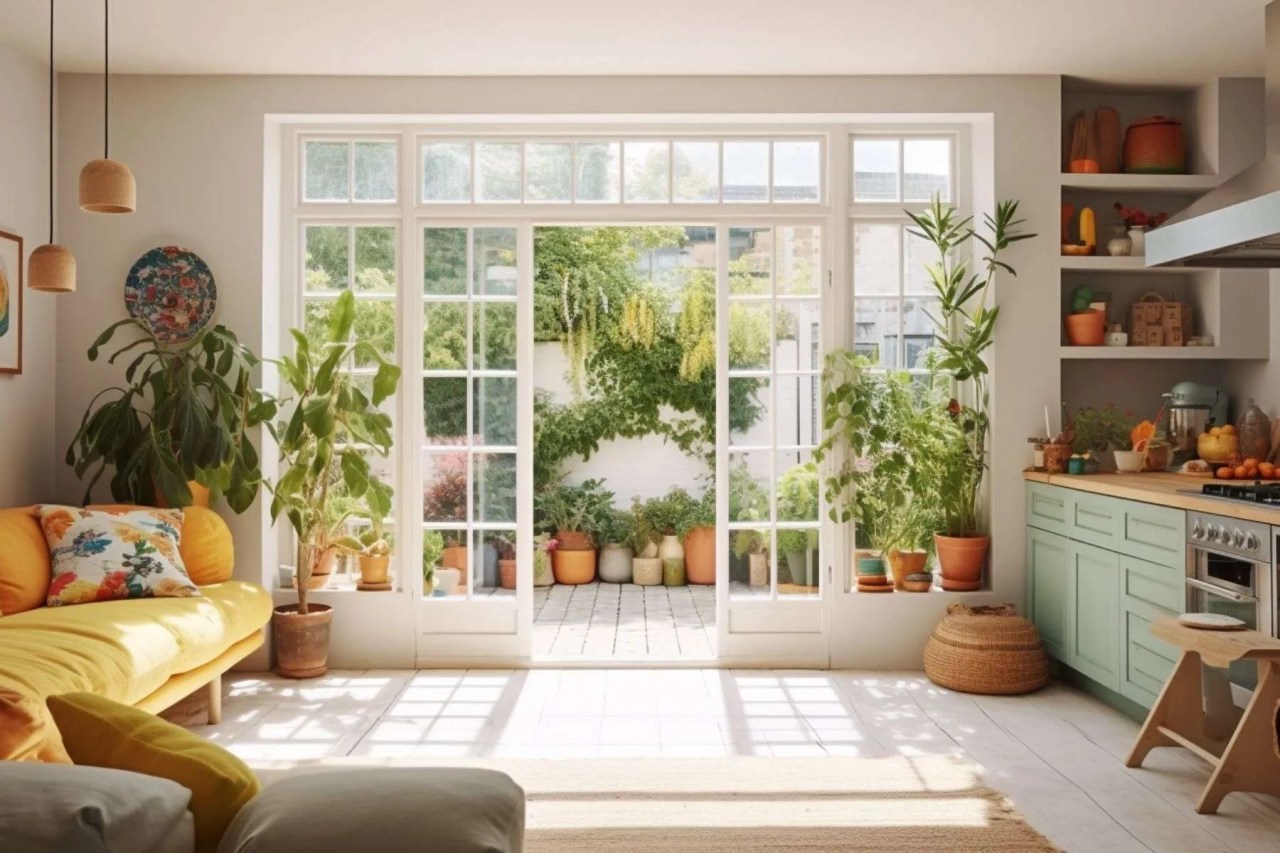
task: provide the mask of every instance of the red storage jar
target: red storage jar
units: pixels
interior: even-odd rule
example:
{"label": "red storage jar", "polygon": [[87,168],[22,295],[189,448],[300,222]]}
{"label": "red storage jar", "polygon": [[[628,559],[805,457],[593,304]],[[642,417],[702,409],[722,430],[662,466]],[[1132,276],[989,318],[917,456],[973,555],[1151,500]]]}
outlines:
{"label": "red storage jar", "polygon": [[1182,124],[1176,119],[1160,116],[1155,116],[1134,122],[1127,130],[1123,148],[1123,169],[1125,173],[1183,174],[1186,170],[1186,147]]}

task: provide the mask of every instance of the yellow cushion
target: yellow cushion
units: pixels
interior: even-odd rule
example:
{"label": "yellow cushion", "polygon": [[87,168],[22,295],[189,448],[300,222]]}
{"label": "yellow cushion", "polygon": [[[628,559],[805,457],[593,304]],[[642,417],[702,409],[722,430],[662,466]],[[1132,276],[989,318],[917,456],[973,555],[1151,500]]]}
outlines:
{"label": "yellow cushion", "polygon": [[71,763],[56,727],[52,723],[42,702],[4,687],[0,687],[0,761],[13,761],[31,760],[55,763]]}
{"label": "yellow cushion", "polygon": [[45,602],[51,579],[51,564],[49,550],[33,507],[0,509],[0,612],[6,615],[25,611],[42,606]]}
{"label": "yellow cushion", "polygon": [[217,658],[227,647],[259,630],[271,617],[271,595],[261,586],[235,581],[203,587],[201,597],[117,600],[60,608],[40,608],[0,618],[0,682],[30,696],[43,697],[62,693],[86,691],[128,704],[137,703],[165,683],[173,675],[186,672]]}
{"label": "yellow cushion", "polygon": [[[179,551],[191,581],[200,586],[225,582],[232,578],[234,566],[234,548],[232,536],[225,522],[217,513],[207,507],[194,505],[183,508],[183,515]],[[133,510],[137,506],[126,504],[88,505],[89,510],[106,511]]]}
{"label": "yellow cushion", "polygon": [[88,693],[75,693],[48,697],[47,705],[59,729],[69,755],[76,764],[131,771],[175,781],[193,792],[189,807],[194,819],[197,852],[214,853],[224,832],[239,811],[260,789],[260,783],[249,767],[239,758],[208,740],[150,714]]}

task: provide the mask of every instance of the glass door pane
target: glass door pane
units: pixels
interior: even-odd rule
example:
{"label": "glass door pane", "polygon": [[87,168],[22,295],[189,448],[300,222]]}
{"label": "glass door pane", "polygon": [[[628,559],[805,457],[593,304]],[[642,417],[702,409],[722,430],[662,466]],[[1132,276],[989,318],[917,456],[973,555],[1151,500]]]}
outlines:
{"label": "glass door pane", "polygon": [[515,571],[517,516],[517,396],[520,380],[515,366],[519,337],[517,301],[517,229],[513,227],[429,227],[424,228],[423,303],[422,428],[419,433],[422,459],[422,514],[424,571],[432,569],[431,599],[514,599]]}

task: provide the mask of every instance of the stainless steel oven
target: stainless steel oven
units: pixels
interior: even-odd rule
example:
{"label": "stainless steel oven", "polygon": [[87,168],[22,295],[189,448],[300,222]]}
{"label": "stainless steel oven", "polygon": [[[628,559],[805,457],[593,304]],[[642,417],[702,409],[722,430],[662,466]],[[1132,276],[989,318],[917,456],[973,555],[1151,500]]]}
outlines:
{"label": "stainless steel oven", "polygon": [[[1188,545],[1187,611],[1228,615],[1242,620],[1248,628],[1273,636],[1276,632],[1276,597],[1273,559],[1277,546],[1272,528],[1268,525],[1204,513],[1187,512]],[[1256,686],[1257,674],[1255,663],[1241,662],[1231,668],[1230,679],[1233,684],[1251,691]]]}

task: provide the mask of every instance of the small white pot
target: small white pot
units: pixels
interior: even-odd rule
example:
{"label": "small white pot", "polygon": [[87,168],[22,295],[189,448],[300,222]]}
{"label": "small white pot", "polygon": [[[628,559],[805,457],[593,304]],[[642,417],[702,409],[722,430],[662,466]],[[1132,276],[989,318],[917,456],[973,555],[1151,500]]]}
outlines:
{"label": "small white pot", "polygon": [[1127,450],[1115,450],[1114,454],[1117,470],[1122,473],[1137,473],[1143,470],[1145,462],[1145,453],[1141,451]]}
{"label": "small white pot", "polygon": [[456,593],[461,579],[461,571],[455,568],[436,568],[434,573],[435,583],[435,589],[442,591],[446,595],[452,595]]}

